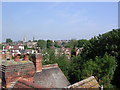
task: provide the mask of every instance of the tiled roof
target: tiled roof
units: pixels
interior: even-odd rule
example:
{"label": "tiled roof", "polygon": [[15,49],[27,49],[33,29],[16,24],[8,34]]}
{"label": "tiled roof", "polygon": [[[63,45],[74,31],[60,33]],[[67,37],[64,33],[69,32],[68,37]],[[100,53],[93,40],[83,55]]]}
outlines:
{"label": "tiled roof", "polygon": [[99,88],[100,86],[94,76],[92,76],[88,78],[76,83],[72,85],[68,86],[68,88]]}
{"label": "tiled roof", "polygon": [[32,62],[28,60],[29,61],[22,61],[22,60],[18,62],[16,62],[13,60],[8,60],[10,61],[6,60],[1,60],[0,64],[6,66],[17,65],[29,63],[33,63]]}
{"label": "tiled roof", "polygon": [[36,83],[29,82],[23,79],[19,79],[21,80],[18,80],[14,86],[14,88],[35,88],[46,89],[46,88],[40,85],[34,84]]}
{"label": "tiled roof", "polygon": [[43,86],[45,86],[49,88],[63,88],[71,84],[69,82],[63,73],[60,69],[59,67],[52,67],[54,68],[42,69],[42,71],[35,74],[34,77],[34,83],[39,84]]}
{"label": "tiled roof", "polygon": [[19,46],[18,45],[14,45],[14,47],[10,50],[19,50]]}

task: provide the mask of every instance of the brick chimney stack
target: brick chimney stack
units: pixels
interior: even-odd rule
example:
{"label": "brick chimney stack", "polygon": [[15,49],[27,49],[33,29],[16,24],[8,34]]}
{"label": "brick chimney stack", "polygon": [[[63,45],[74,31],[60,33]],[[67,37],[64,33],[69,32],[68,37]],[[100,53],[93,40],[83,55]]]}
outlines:
{"label": "brick chimney stack", "polygon": [[42,55],[39,53],[35,54],[33,54],[32,58],[33,60],[33,64],[34,62],[36,72],[38,72],[42,71]]}
{"label": "brick chimney stack", "polygon": [[20,61],[20,54],[16,54],[14,60],[15,61]]}

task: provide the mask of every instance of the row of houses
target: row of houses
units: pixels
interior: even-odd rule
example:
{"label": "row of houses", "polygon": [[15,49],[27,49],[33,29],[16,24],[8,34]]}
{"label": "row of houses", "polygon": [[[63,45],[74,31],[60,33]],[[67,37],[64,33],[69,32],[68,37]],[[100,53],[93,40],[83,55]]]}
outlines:
{"label": "row of houses", "polygon": [[[23,55],[25,53],[33,54],[36,53],[43,53],[44,50],[41,50],[41,49],[37,47],[37,42],[23,42],[25,43],[19,42],[14,42],[10,44],[4,43],[2,43],[3,45],[2,53],[4,54],[7,53],[11,53],[14,58],[15,53],[16,54],[22,54]],[[69,59],[70,59],[72,55],[78,56],[79,52],[80,54],[83,49],[84,48],[75,48],[74,52],[72,52],[71,48],[66,48],[62,46],[61,48],[52,47],[53,50],[54,48],[55,54],[56,55],[63,55],[63,54],[67,56],[68,58]],[[60,42],[69,42],[67,41],[57,41]]]}

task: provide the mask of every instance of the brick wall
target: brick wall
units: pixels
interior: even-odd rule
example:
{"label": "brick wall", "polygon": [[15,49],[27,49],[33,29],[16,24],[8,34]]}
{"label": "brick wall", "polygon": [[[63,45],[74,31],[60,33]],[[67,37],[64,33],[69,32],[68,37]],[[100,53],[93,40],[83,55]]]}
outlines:
{"label": "brick wall", "polygon": [[35,71],[38,72],[42,71],[42,55],[40,54],[33,54],[32,57],[33,62],[35,66]]}
{"label": "brick wall", "polygon": [[3,65],[2,66],[2,78],[3,76],[2,80],[4,81],[1,81],[5,83],[3,83],[3,87],[7,88],[10,87],[12,82],[14,82],[20,78],[21,78],[21,77],[26,79],[27,81],[32,82],[33,82],[33,78],[35,71],[35,70],[34,66],[32,62],[25,63],[23,62],[22,64],[12,65],[7,65],[9,66]]}

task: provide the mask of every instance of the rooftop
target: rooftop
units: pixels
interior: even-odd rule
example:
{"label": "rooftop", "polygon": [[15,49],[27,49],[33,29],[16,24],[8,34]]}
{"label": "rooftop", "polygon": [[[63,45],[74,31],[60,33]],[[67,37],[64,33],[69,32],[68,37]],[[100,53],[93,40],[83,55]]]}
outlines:
{"label": "rooftop", "polygon": [[100,86],[94,76],[92,76],[88,78],[76,83],[72,85],[68,86],[68,88],[99,88]]}
{"label": "rooftop", "polygon": [[0,65],[8,66],[15,65],[23,64],[28,63],[32,63],[32,61],[28,61],[30,60],[26,61],[22,61],[22,60],[18,62],[16,62],[13,60],[1,60]]}
{"label": "rooftop", "polygon": [[52,68],[42,69],[42,72],[39,72],[34,75],[34,83],[39,84],[46,87],[51,88],[63,88],[71,84],[69,82],[63,73],[60,69],[59,67],[54,67]]}
{"label": "rooftop", "polygon": [[47,88],[40,85],[33,83],[27,81],[21,78],[21,79],[16,82],[14,86],[14,88],[45,88],[43,89]]}

